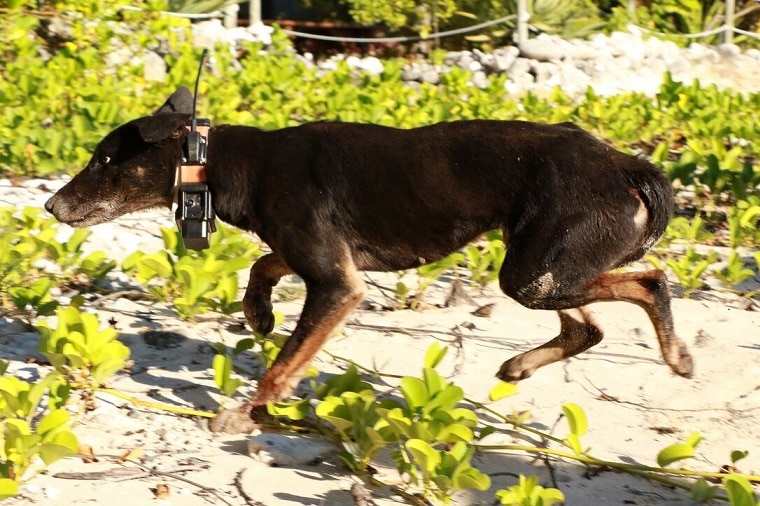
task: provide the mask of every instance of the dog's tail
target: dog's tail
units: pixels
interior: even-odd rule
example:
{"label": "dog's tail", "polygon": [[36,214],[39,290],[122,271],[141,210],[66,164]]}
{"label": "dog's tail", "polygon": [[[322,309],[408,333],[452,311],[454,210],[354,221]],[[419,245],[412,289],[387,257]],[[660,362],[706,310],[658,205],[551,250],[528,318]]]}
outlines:
{"label": "dog's tail", "polygon": [[645,230],[641,237],[639,247],[639,257],[652,247],[663,234],[672,216],[674,205],[674,198],[672,186],[666,175],[651,163],[639,158],[634,158],[625,172],[625,177],[632,188],[636,190],[647,211],[648,218]]}

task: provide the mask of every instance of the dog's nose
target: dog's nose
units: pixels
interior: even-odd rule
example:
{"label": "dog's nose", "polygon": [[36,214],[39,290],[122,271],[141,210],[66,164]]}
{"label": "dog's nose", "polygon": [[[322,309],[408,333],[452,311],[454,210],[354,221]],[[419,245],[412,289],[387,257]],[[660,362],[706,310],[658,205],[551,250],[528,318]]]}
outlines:
{"label": "dog's nose", "polygon": [[47,211],[51,213],[53,212],[53,209],[55,204],[54,199],[55,201],[55,196],[53,196],[45,202],[44,206]]}

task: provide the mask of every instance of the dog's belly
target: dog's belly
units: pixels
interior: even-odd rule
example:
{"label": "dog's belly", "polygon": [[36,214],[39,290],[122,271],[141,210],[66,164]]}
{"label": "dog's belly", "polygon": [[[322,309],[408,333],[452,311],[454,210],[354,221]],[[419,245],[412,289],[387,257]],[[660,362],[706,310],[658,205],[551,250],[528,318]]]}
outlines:
{"label": "dog's belly", "polygon": [[396,242],[381,245],[369,243],[357,243],[352,245],[352,254],[354,262],[359,270],[384,272],[416,268],[439,260],[467,244],[471,240],[461,241],[452,241],[445,246],[432,244],[403,245]]}

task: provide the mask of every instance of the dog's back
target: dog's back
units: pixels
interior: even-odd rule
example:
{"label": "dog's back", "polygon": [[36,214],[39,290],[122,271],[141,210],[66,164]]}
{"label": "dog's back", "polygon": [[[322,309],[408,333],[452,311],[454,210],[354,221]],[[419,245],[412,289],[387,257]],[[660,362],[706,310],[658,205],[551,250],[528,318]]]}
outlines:
{"label": "dog's back", "polygon": [[630,226],[625,235],[639,234],[639,248],[614,263],[624,263],[639,257],[663,231],[672,207],[671,189],[663,174],[646,161],[619,152],[571,124],[547,125],[527,122],[474,120],[439,124],[407,130],[364,124],[322,122],[266,133],[262,145],[272,156],[253,156],[258,178],[311,182],[303,186],[282,185],[261,196],[260,209],[287,213],[287,202],[310,202],[310,211],[323,214],[348,231],[361,268],[382,270],[407,268],[436,260],[487,230],[501,228],[512,235],[529,224],[550,230],[544,222],[554,217],[562,221],[575,214],[620,214],[635,217],[643,201],[648,226],[644,234]]}

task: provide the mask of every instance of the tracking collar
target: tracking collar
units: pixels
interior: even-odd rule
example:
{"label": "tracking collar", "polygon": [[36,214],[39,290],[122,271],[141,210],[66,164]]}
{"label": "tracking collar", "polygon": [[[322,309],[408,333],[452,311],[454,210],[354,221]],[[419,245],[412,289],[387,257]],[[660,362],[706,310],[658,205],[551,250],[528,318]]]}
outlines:
{"label": "tracking collar", "polygon": [[215,221],[215,215],[212,204],[212,196],[208,186],[206,176],[207,150],[209,135],[210,123],[208,119],[194,119],[187,126],[188,132],[185,138],[182,151],[182,160],[177,172],[176,195],[177,208],[175,214],[176,224],[181,233],[185,247],[191,249],[200,250],[210,247],[210,236],[216,230]]}

